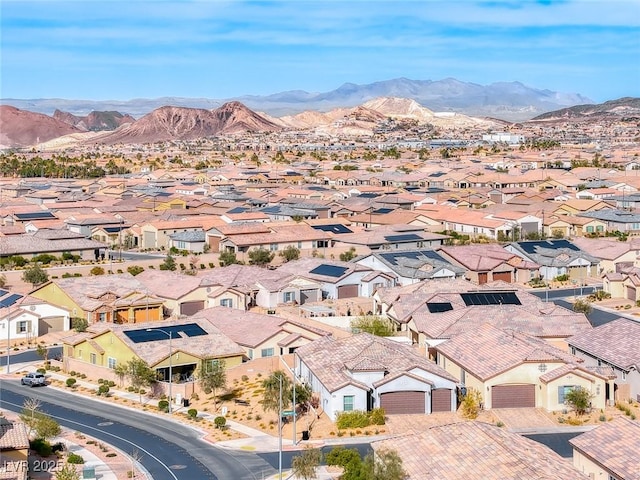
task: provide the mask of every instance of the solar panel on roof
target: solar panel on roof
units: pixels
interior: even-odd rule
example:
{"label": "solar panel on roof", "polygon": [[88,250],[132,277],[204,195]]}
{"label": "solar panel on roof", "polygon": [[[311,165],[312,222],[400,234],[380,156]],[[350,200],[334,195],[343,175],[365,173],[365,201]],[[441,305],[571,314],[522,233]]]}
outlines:
{"label": "solar panel on roof", "polygon": [[394,209],[388,208],[381,208],[376,210],[375,210],[371,213],[380,214],[386,214],[391,212],[395,210]]}
{"label": "solar panel on roof", "polygon": [[427,303],[427,307],[430,313],[441,313],[453,310],[453,305],[449,302],[435,302],[431,303]]}
{"label": "solar panel on roof", "polygon": [[441,262],[446,263],[446,262],[438,253],[433,250],[413,250],[409,251],[400,251],[396,252],[380,253],[379,255],[388,262],[394,265],[398,265],[402,259],[409,259],[413,260],[424,259],[436,260]]}
{"label": "solar panel on roof", "polygon": [[124,333],[133,343],[142,343],[154,341],[167,340],[170,332],[173,339],[185,336],[190,338],[200,336],[207,335],[207,332],[194,322],[190,324],[169,326],[165,327],[150,327],[142,329],[125,331]]}
{"label": "solar panel on roof", "polygon": [[414,240],[423,240],[422,237],[416,234],[405,234],[401,235],[397,235],[385,236],[384,239],[389,242],[398,242]]}
{"label": "solar panel on roof", "polygon": [[327,232],[332,232],[337,234],[348,233],[354,233],[344,225],[340,224],[328,224],[326,225],[315,225],[311,227],[314,229]]}
{"label": "solar panel on roof", "polygon": [[336,266],[334,265],[322,264],[313,269],[309,273],[320,275],[333,277],[338,278],[342,276],[349,269],[346,267]]}
{"label": "solar panel on roof", "polygon": [[1,297],[7,294],[8,292],[8,291],[0,289],[0,297]]}
{"label": "solar panel on roof", "polygon": [[4,307],[8,307],[14,304],[21,298],[22,298],[22,295],[17,294],[13,294],[1,300],[0,299],[0,304]]}
{"label": "solar panel on roof", "polygon": [[521,303],[515,292],[469,292],[460,294],[466,306],[477,305],[521,305]]}
{"label": "solar panel on roof", "polygon": [[33,212],[31,213],[19,213],[15,214],[16,218],[23,220],[36,219],[52,219],[57,218],[50,212]]}

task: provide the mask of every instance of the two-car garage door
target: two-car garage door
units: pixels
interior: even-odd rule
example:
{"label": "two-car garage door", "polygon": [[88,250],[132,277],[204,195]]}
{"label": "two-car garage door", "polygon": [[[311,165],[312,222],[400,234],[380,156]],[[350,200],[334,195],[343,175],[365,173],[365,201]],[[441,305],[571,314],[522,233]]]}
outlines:
{"label": "two-car garage door", "polygon": [[492,408],[512,408],[535,407],[535,385],[529,384],[524,385],[497,385],[492,387]]}

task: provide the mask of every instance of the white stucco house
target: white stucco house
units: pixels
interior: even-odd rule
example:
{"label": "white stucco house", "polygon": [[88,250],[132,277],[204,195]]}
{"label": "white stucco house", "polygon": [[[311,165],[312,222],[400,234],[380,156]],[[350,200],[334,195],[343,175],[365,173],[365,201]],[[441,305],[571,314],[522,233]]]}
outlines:
{"label": "white stucco house", "polygon": [[374,408],[383,407],[387,415],[398,414],[427,414],[438,411],[455,411],[457,405],[456,378],[420,354],[412,347],[387,338],[377,337],[364,332],[347,338],[323,337],[297,349],[295,353],[295,373],[301,381],[310,385],[313,392],[319,395],[322,408],[332,420],[341,412],[356,410],[368,411]]}

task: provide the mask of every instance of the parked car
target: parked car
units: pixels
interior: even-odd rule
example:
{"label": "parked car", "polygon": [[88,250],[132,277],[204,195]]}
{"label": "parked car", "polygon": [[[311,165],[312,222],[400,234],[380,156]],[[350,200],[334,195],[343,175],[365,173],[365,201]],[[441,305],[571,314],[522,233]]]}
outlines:
{"label": "parked car", "polygon": [[35,372],[33,373],[29,373],[21,379],[21,385],[28,385],[32,387],[37,386],[42,386],[46,385],[46,379],[44,374]]}

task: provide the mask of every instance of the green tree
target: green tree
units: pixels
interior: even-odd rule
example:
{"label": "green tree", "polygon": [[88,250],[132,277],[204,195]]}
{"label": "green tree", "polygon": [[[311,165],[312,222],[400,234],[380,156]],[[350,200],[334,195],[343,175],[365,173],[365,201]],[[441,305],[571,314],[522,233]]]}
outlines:
{"label": "green tree", "polygon": [[288,394],[291,390],[291,381],[284,371],[280,370],[275,371],[262,382],[263,394],[262,404],[265,411],[269,411],[278,412],[280,407],[280,388],[282,388],[282,409],[288,409],[291,405],[292,397]]}
{"label": "green tree", "polygon": [[566,403],[572,407],[578,416],[580,416],[584,414],[590,406],[592,400],[594,396],[586,389],[580,386],[570,390],[569,392],[565,393],[564,399]]}
{"label": "green tree", "polygon": [[580,313],[584,313],[586,315],[590,314],[592,311],[592,307],[590,302],[586,299],[576,299],[573,305],[573,311]]}
{"label": "green tree", "polygon": [[71,327],[77,332],[84,332],[87,330],[88,326],[88,322],[85,318],[79,317],[72,317],[71,320]]}
{"label": "green tree", "polygon": [[48,415],[37,410],[40,406],[39,402],[32,407],[27,406],[25,401],[25,407],[20,417],[23,422],[34,432],[36,437],[45,441],[58,435],[61,433],[61,428],[57,421]]}
{"label": "green tree", "polygon": [[403,468],[402,464],[402,460],[395,450],[385,449],[381,449],[374,453],[370,453],[365,456],[363,463],[363,468],[364,478],[368,480],[403,480],[407,478],[407,474]]}
{"label": "green tree", "polygon": [[55,475],[55,480],[81,480],[81,476],[75,465],[69,463],[65,463],[58,469]]}
{"label": "green tree", "polygon": [[177,267],[175,260],[171,253],[167,253],[163,263],[159,266],[160,270],[165,270],[174,271],[178,268]]}
{"label": "green tree", "polygon": [[114,373],[118,379],[121,386],[123,385],[124,379],[127,375],[128,371],[128,368],[126,363],[117,363],[114,369]]}
{"label": "green tree", "polygon": [[305,480],[309,480],[317,478],[317,467],[319,466],[322,459],[322,454],[321,450],[308,447],[303,450],[301,454],[294,456],[291,464],[293,473],[297,478],[301,478]]}
{"label": "green tree", "polygon": [[[137,358],[133,358],[126,363],[126,375],[132,388],[138,392],[144,387],[148,387],[156,381],[156,374],[148,365],[144,360]],[[139,393],[139,400],[142,404],[142,394]]]}
{"label": "green tree", "polygon": [[341,261],[347,262],[351,260],[356,257],[356,251],[354,247],[351,247],[348,251],[341,253],[339,257]]}
{"label": "green tree", "polygon": [[49,279],[47,272],[43,269],[36,263],[24,270],[22,276],[22,280],[27,283],[31,283],[35,287],[44,283],[48,281]]}
{"label": "green tree", "polygon": [[288,246],[279,253],[279,256],[282,257],[285,262],[288,262],[294,260],[298,260],[300,257],[300,250],[294,246],[290,245],[291,246]]}
{"label": "green tree", "polygon": [[227,251],[221,252],[219,255],[219,265],[222,267],[234,264],[238,264],[239,262],[236,256],[235,252],[228,250]]}
{"label": "green tree", "polygon": [[365,315],[354,319],[351,323],[351,328],[355,330],[356,329],[360,331],[369,333],[376,336],[384,337],[393,336],[395,332],[393,324],[388,320],[375,315]]}
{"label": "green tree", "polygon": [[226,364],[224,360],[202,360],[200,367],[200,383],[204,392],[211,390],[213,397],[213,410],[216,411],[216,402],[217,398],[216,391],[219,389],[225,388],[227,383],[226,368]]}
{"label": "green tree", "polygon": [[48,352],[48,351],[47,347],[41,344],[38,344],[36,348],[36,354],[40,357],[45,361],[45,364],[47,362]]}
{"label": "green tree", "polygon": [[251,265],[264,266],[270,263],[274,259],[275,254],[263,248],[257,248],[249,251],[249,264]]}

